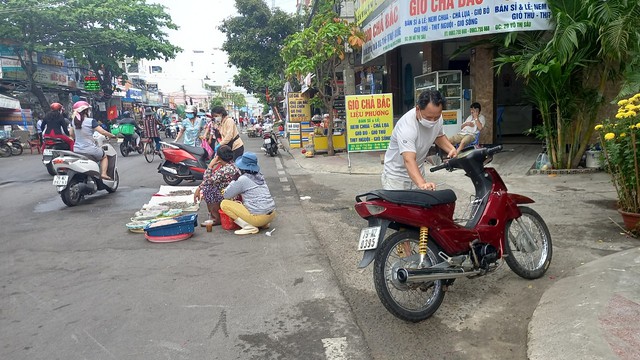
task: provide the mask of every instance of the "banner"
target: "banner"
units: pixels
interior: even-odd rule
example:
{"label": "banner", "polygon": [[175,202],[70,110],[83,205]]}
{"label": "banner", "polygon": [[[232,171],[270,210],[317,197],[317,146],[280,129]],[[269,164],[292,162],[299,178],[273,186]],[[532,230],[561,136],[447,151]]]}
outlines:
{"label": "banner", "polygon": [[406,0],[400,1],[396,0],[390,4],[377,16],[365,22],[362,28],[365,34],[365,43],[362,50],[362,64],[400,45],[496,33],[518,31],[545,30],[552,29],[551,13],[545,0]]}
{"label": "banner", "polygon": [[288,100],[289,122],[292,123],[300,123],[305,121],[309,121],[311,117],[310,113],[311,113],[309,101],[307,97],[303,94],[299,92],[290,92],[288,95]]}
{"label": "banner", "polygon": [[347,150],[358,152],[387,150],[393,128],[393,107],[392,94],[375,94],[373,95],[352,95],[346,96],[347,145]]}

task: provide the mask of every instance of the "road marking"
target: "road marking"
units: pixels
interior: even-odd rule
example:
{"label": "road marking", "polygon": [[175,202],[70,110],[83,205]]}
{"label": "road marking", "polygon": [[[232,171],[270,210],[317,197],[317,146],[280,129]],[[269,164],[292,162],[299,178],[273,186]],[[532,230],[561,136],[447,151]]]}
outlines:
{"label": "road marking", "polygon": [[283,185],[283,191],[291,191],[291,189],[289,185]]}
{"label": "road marking", "polygon": [[288,181],[287,177],[280,177],[279,180],[280,178],[280,182],[288,182]]}
{"label": "road marking", "polygon": [[331,360],[346,359],[345,350],[347,346],[346,337],[341,337],[339,338],[326,338],[321,340],[323,344],[325,352],[326,359]]}
{"label": "road marking", "polygon": [[275,160],[276,164],[276,168],[279,170],[283,169],[283,165],[282,162],[280,158],[276,158]]}
{"label": "road marking", "polygon": [[321,269],[312,269],[310,270],[305,270],[305,273],[316,273],[323,272],[323,270]]}
{"label": "road marking", "polygon": [[278,173],[280,176],[286,176],[286,172],[282,170],[279,170]]}

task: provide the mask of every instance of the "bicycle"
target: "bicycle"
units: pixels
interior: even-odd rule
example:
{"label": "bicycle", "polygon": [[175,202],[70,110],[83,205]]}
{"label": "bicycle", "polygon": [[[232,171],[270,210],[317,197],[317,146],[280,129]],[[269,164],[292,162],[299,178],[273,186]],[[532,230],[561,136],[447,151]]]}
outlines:
{"label": "bicycle", "polygon": [[144,144],[144,148],[143,152],[144,154],[145,160],[149,163],[153,162],[156,152],[155,150],[155,146],[154,142],[152,138],[143,138],[145,139],[141,140]]}

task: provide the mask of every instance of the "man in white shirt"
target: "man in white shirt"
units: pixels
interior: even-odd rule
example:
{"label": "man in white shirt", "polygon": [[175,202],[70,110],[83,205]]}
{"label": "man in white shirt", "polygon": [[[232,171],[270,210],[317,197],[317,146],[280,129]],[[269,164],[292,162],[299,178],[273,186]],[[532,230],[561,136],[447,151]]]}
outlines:
{"label": "man in white shirt", "polygon": [[480,114],[481,110],[481,106],[478,102],[471,103],[470,110],[471,114],[462,125],[459,133],[449,138],[449,141],[453,144],[458,144],[457,151],[458,152],[465,148],[466,145],[471,144],[475,140],[476,136],[483,128],[486,122],[485,116]]}
{"label": "man in white shirt", "polygon": [[446,152],[450,158],[456,156],[456,150],[444,134],[443,129],[442,111],[445,105],[445,101],[440,92],[433,90],[426,90],[420,94],[416,107],[410,110],[399,119],[393,130],[389,146],[385,154],[384,166],[381,178],[383,188],[389,190],[408,190],[412,189],[435,190],[436,186],[434,182],[426,182],[425,177],[425,163],[429,150],[434,143]]}

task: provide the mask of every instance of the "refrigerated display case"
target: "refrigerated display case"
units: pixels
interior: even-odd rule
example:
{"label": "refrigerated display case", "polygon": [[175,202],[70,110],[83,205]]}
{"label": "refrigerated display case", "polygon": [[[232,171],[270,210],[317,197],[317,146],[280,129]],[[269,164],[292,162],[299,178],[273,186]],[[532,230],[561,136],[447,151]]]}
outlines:
{"label": "refrigerated display case", "polygon": [[462,87],[462,72],[458,70],[442,70],[416,76],[414,80],[415,92],[415,100],[419,99],[419,94],[423,91],[431,89],[438,89],[442,95],[446,100],[446,110],[443,111],[442,115],[444,123],[444,131],[447,136],[454,136],[460,129],[462,118],[463,90]]}

